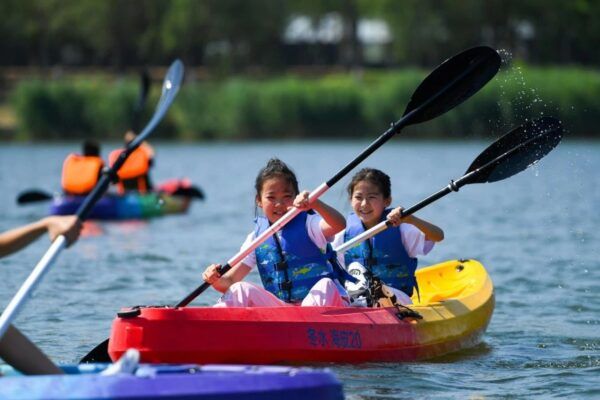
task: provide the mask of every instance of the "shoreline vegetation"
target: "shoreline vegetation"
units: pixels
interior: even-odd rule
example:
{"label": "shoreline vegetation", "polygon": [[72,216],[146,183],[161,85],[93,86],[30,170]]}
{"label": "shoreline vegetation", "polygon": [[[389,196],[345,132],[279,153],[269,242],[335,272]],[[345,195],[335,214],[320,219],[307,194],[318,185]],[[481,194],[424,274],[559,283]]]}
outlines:
{"label": "shoreline vegetation", "polygon": [[[156,137],[162,140],[204,141],[208,140],[293,139],[315,139],[368,138],[383,130],[401,117],[411,94],[428,72],[418,69],[404,69],[395,71],[366,71],[359,73],[333,73],[319,76],[287,75],[268,77],[236,77],[225,80],[189,79],[183,86],[179,97],[157,130]],[[452,112],[425,124],[407,128],[402,134],[408,138],[485,138],[539,116],[555,116],[564,122],[567,137],[600,138],[595,127],[600,126],[600,71],[578,67],[533,67],[516,63],[502,70],[481,92]],[[131,127],[140,80],[136,75],[119,76],[100,74],[68,76],[47,80],[37,78],[19,80],[6,95],[5,103],[0,105],[0,141],[45,141],[78,140],[91,137],[103,140],[120,140],[124,131]],[[159,96],[159,86],[154,84],[140,120],[148,119]]]}

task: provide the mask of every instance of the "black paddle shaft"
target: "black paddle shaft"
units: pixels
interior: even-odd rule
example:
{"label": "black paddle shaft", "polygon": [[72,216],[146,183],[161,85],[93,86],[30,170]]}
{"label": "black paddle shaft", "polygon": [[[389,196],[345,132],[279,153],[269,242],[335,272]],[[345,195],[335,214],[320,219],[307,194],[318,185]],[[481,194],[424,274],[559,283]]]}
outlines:
{"label": "black paddle shaft", "polygon": [[[412,124],[423,122],[434,118],[450,110],[470,97],[484,86],[498,71],[501,61],[500,57],[496,51],[488,47],[482,46],[467,50],[447,60],[441,64],[429,75],[424,80],[414,93],[401,119],[391,124],[390,128],[374,141],[360,154],[325,183],[330,188],[403,128]],[[447,77],[454,77],[450,81]]]}
{"label": "black paddle shaft", "polygon": [[84,200],[76,212],[77,217],[82,221],[87,217],[98,200],[98,199],[102,197],[107,190],[111,182],[114,183],[118,182],[118,177],[117,172],[125,162],[130,154],[138,148],[141,143],[141,140],[135,140],[124,150],[119,155],[117,159],[111,167],[105,167],[102,173],[102,175],[98,182],[92,191]]}
{"label": "black paddle shaft", "polygon": [[[562,140],[562,127],[559,121],[553,118],[547,117],[533,121],[517,128],[501,138],[486,149],[475,161],[464,175],[456,181],[452,180],[449,185],[415,205],[402,211],[402,217],[408,216],[437,200],[467,184],[484,182],[488,181],[492,182],[507,178],[525,169],[536,162],[550,152]],[[175,306],[180,307],[189,303],[198,295],[208,288],[210,284],[206,282]],[[485,164],[481,165],[476,162],[485,158]],[[498,174],[498,167],[504,172]],[[221,271],[223,274],[225,267],[231,267],[227,264]],[[513,148],[506,148],[510,143]]]}
{"label": "black paddle shaft", "polygon": [[[204,282],[182,300],[175,305],[175,307],[184,307],[187,305],[211,286],[208,282]],[[221,276],[231,269],[231,265],[227,264],[222,266],[220,270]]]}
{"label": "black paddle shaft", "polygon": [[[111,168],[106,168],[103,172],[102,176],[93,191],[86,198],[77,211],[77,215],[82,221],[88,215],[95,203],[106,191],[111,181],[117,179],[117,172],[126,160],[129,155],[141,144],[161,120],[172,103],[180,87],[183,77],[183,64],[177,59],[170,67],[164,80],[161,97],[156,107],[155,112],[153,117],[143,130],[121,153]],[[99,362],[111,362],[110,358],[108,354],[108,338],[97,346],[85,356],[81,359],[80,363]]]}
{"label": "black paddle shaft", "polygon": [[[463,177],[455,181],[451,181],[449,185],[426,199],[402,212],[402,216],[408,216],[446,195],[469,183],[475,183],[492,182],[507,178],[525,169],[536,162],[547,154],[558,145],[562,138],[563,130],[560,122],[553,118],[545,117],[526,124],[506,134],[491,145],[475,159]],[[80,362],[109,362],[108,349],[108,338],[97,346],[83,358]],[[198,295],[207,289],[210,285],[205,282],[178,304],[176,307],[181,307],[186,305]]]}
{"label": "black paddle shaft", "polygon": [[[112,167],[105,167],[102,172],[102,175],[90,193],[85,198],[76,212],[77,217],[83,222],[91,211],[95,204],[104,194],[108,189],[111,182],[115,184],[118,180],[117,172],[124,163],[129,155],[140,145],[141,141],[132,142],[132,143],[121,153]],[[52,200],[52,195],[36,190],[33,190],[21,193],[16,201],[20,204],[37,201],[48,200]]]}
{"label": "black paddle shaft", "polygon": [[140,122],[140,118],[144,109],[144,106],[146,102],[147,96],[149,92],[151,82],[148,70],[144,68],[140,76],[140,90],[137,101],[134,106],[132,117],[131,128],[133,131],[137,133],[139,128]]}
{"label": "black paddle shaft", "polygon": [[[476,158],[463,176],[432,195],[413,206],[402,210],[401,217],[406,217],[413,214],[419,210],[452,192],[457,192],[459,188],[467,184],[476,183],[493,182],[505,179],[522,171],[537,162],[555,148],[562,139],[563,131],[560,121],[551,117],[544,117],[529,122],[517,128],[500,138],[487,148]],[[357,237],[338,247],[336,251],[345,251],[351,247],[393,226],[392,221],[386,220]]]}
{"label": "black paddle shaft", "polygon": [[[457,192],[460,187],[472,183],[492,182],[507,178],[525,169],[536,162],[550,152],[562,139],[562,127],[560,121],[549,117],[545,117],[531,122],[515,129],[496,141],[477,157],[463,176],[455,181],[453,179],[447,186],[415,205],[402,211],[402,217],[409,216],[453,191]],[[182,307],[188,304],[200,294],[210,287],[209,283],[205,282],[175,306]],[[221,268],[222,275],[232,267],[227,264]],[[387,220],[386,225],[390,226],[391,222]],[[394,132],[392,128],[387,132]],[[102,348],[103,343],[98,347]]]}
{"label": "black paddle shaft", "polygon": [[116,182],[118,179],[117,172],[125,162],[128,156],[140,146],[142,142],[146,139],[162,119],[172,103],[180,87],[183,76],[183,64],[178,59],[172,63],[166,75],[163,84],[161,97],[157,105],[153,116],[144,129],[119,155],[117,159],[110,168],[105,168],[102,176],[97,184],[78,209],[76,213],[79,219],[83,221],[87,216],[95,204],[104,194],[108,188],[111,181]]}
{"label": "black paddle shaft", "polygon": [[[426,121],[436,117],[450,110],[470,97],[482,88],[497,72],[501,63],[500,56],[495,50],[485,46],[481,46],[466,50],[440,64],[433,72],[429,74],[414,92],[401,119],[391,125],[389,129],[381,135],[356,157],[325,183],[327,189],[331,187],[346,175],[361,162],[385,143],[403,128],[412,124]],[[175,307],[184,307],[207,289],[210,285],[205,282],[179,302]],[[221,276],[229,271],[232,266],[227,263],[219,269]]]}
{"label": "black paddle shaft", "polygon": [[493,182],[505,179],[514,175],[534,164],[555,148],[562,139],[563,129],[560,121],[551,117],[543,117],[527,123],[513,130],[500,138],[487,148],[476,158],[463,176],[455,181],[453,179],[447,186],[415,205],[402,211],[401,215],[404,217],[412,214],[435,201],[467,184]]}
{"label": "black paddle shaft", "polygon": [[[426,77],[411,98],[402,118],[392,126],[357,157],[326,182],[326,186],[330,188],[362,161],[382,145],[403,127],[428,120],[447,112],[473,95],[495,76],[501,64],[500,56],[495,50],[485,46],[481,46],[467,50],[445,61]],[[211,286],[205,282],[197,288],[176,305],[176,307],[184,307]],[[99,355],[91,353],[101,353],[106,351],[107,347],[101,344],[83,359]],[[220,270],[221,274],[225,273],[232,267],[226,263]]]}

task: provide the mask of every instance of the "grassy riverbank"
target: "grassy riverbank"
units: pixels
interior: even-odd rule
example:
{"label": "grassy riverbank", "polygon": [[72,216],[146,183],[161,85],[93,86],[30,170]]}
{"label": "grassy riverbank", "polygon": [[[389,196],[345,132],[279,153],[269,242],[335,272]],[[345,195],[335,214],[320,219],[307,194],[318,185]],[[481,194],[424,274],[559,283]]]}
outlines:
{"label": "grassy riverbank", "polygon": [[[290,75],[260,79],[239,77],[223,81],[211,80],[187,81],[174,105],[159,128],[156,136],[178,140],[239,140],[255,138],[302,138],[371,137],[382,132],[392,122],[400,118],[411,95],[428,72],[419,70],[371,71],[360,74],[330,74],[317,77]],[[441,137],[482,137],[499,134],[527,119],[543,115],[557,116],[565,123],[569,136],[600,137],[595,127],[600,125],[600,73],[594,70],[575,68],[537,68],[525,66],[513,66],[504,70],[477,95],[448,114],[429,122],[408,128],[403,135],[432,138]],[[9,102],[2,110],[2,131],[6,137],[28,140],[77,139],[90,136],[105,139],[118,139],[131,124],[138,88],[137,79],[80,76],[47,81],[33,79],[20,82],[9,95]],[[159,95],[159,88],[156,84],[147,103],[143,121],[150,116]]]}

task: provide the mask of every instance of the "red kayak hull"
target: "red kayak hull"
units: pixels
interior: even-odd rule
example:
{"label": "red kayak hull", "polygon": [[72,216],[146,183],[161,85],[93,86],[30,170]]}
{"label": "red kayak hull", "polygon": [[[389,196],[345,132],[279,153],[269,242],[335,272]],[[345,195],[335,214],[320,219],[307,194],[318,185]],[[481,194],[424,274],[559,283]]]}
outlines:
{"label": "red kayak hull", "polygon": [[[236,363],[255,364],[339,362],[346,363],[411,361],[427,359],[470,347],[479,342],[490,320],[494,306],[492,285],[487,274],[478,274],[485,276],[483,282],[466,275],[454,281],[463,284],[464,297],[443,287],[451,298],[444,299],[438,294],[428,293],[429,303],[412,306],[424,319],[401,318],[395,308],[280,307],[258,308],[226,308],[196,307],[178,308],[142,307],[132,315],[115,319],[109,343],[109,353],[112,359],[118,359],[130,346],[139,349],[143,362],[158,363]],[[478,263],[473,261],[444,263],[446,276],[458,269],[457,264],[464,268],[455,274],[471,269],[484,268]]]}

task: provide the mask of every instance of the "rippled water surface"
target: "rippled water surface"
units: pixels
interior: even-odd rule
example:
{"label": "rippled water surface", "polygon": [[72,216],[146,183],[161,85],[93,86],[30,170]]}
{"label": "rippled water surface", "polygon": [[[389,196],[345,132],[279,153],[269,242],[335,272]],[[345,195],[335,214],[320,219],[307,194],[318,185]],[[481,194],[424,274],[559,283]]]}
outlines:
{"label": "rippled water surface", "polygon": [[[332,365],[350,399],[407,398],[507,398],[552,397],[587,398],[600,397],[600,244],[600,142],[565,142],[533,168],[500,183],[469,185],[420,211],[418,215],[443,227],[447,238],[419,263],[423,266],[453,258],[474,258],[483,262],[495,283],[497,308],[483,341],[475,348],[427,362],[402,364]],[[329,178],[367,146],[366,142],[306,142],[284,143],[181,145],[154,143],[158,153],[154,180],[188,176],[205,190],[208,201],[194,204],[188,214],[145,221],[95,224],[73,248],[63,252],[15,323],[58,363],[73,363],[108,336],[112,318],[120,307],[141,304],[175,304],[198,285],[203,267],[212,262],[226,262],[236,251],[251,227],[254,213],[252,185],[256,173],[270,156],[278,156],[295,168],[302,188],[310,190]],[[408,207],[445,186],[450,179],[460,178],[471,162],[490,142],[416,142],[394,139],[361,164],[380,168],[392,176],[394,204]],[[0,145],[0,229],[4,230],[46,215],[47,204],[18,207],[14,201],[19,191],[29,188],[57,190],[62,159],[70,151],[77,150],[77,144],[43,145],[4,145]],[[3,309],[48,247],[47,240],[40,240],[24,251],[0,261],[0,305]],[[350,211],[344,192],[349,176],[324,195],[323,199],[343,212]],[[193,304],[208,305],[215,301],[218,295],[210,289]],[[104,154],[112,147],[106,143]]]}

